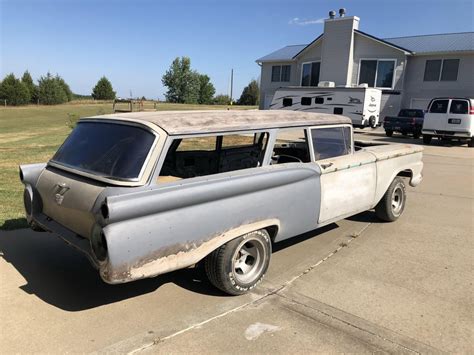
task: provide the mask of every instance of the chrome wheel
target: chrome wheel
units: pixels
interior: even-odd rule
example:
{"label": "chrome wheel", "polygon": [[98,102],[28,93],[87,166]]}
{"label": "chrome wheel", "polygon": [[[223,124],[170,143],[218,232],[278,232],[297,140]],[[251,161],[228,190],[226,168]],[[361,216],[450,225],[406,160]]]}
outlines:
{"label": "chrome wheel", "polygon": [[251,283],[261,276],[262,271],[265,266],[266,252],[265,247],[259,239],[244,239],[236,249],[233,259],[232,268],[233,276],[238,282],[246,284]]}
{"label": "chrome wheel", "polygon": [[393,191],[391,201],[392,213],[396,216],[398,217],[401,213],[403,209],[404,199],[404,192],[401,186],[397,185]]}

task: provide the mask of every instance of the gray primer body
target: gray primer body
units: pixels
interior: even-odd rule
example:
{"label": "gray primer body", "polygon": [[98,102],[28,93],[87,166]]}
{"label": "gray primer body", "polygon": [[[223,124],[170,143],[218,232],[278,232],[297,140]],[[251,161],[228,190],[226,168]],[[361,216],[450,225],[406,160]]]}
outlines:
{"label": "gray primer body", "polygon": [[[325,165],[325,161],[316,161],[311,150],[311,162],[269,165],[278,129],[275,122],[266,129],[261,127],[271,117],[267,110],[254,132],[269,132],[268,146],[261,167],[240,170],[164,183],[156,183],[170,142],[180,135],[169,135],[157,126],[160,139],[155,152],[155,160],[145,181],[139,186],[114,186],[105,181],[99,181],[41,164],[20,166],[23,180],[31,206],[26,218],[46,230],[56,233],[69,244],[86,254],[107,283],[121,283],[154,276],[194,265],[222,245],[235,238],[259,229],[268,229],[275,243],[375,206],[394,177],[401,171],[411,171],[412,187],[421,181],[421,148],[412,146],[377,146],[336,158],[335,164]],[[340,171],[354,170],[355,177],[364,164],[374,165],[373,185],[365,187],[371,193],[364,207],[349,212],[335,209],[328,218],[320,221],[324,194],[331,188],[333,196],[356,204],[357,194],[352,193],[351,187],[339,189]],[[349,119],[340,116],[322,115],[315,121],[311,115],[288,111],[278,113],[279,119],[296,117],[301,120],[298,127],[310,133],[310,127],[350,123]],[[107,243],[107,257],[100,262],[90,246],[97,237],[97,231],[102,231]],[[53,202],[54,186],[63,181],[67,182],[71,187],[61,209]],[[240,119],[246,130],[233,127],[228,133],[246,131],[251,118],[262,114],[256,112],[229,116],[233,125]],[[283,127],[295,127],[296,121],[287,124],[281,123]],[[46,215],[47,211],[60,213],[51,218]],[[203,124],[195,135],[205,134]],[[105,216],[101,210],[104,205],[108,208]],[[82,224],[76,220],[83,215]],[[134,119],[133,124],[139,124],[139,119]],[[148,123],[150,128],[157,122]],[[167,128],[179,129],[175,125]],[[355,186],[359,181],[352,181]]]}

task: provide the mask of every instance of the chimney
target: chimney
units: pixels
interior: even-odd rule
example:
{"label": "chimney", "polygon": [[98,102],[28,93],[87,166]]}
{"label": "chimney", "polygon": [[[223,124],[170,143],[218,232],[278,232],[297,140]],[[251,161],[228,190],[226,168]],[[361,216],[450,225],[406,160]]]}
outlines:
{"label": "chimney", "polygon": [[320,81],[332,81],[339,85],[346,86],[351,84],[351,80],[353,63],[353,52],[354,30],[358,28],[360,18],[353,16],[346,16],[346,10],[342,7],[339,11],[339,17],[335,18],[335,11],[330,12],[330,18],[324,21],[324,29],[321,58]]}

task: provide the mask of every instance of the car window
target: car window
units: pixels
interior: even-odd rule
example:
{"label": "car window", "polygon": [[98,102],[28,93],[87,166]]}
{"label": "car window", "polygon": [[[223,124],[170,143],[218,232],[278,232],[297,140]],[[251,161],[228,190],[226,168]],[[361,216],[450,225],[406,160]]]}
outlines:
{"label": "car window", "polygon": [[399,114],[400,117],[423,117],[423,112],[424,111],[420,110],[402,109]]}
{"label": "car window", "polygon": [[469,108],[468,102],[465,100],[452,100],[450,108],[450,113],[455,114],[468,114]]}
{"label": "car window", "polygon": [[430,113],[447,113],[447,111],[449,100],[434,100],[429,110]]}
{"label": "car window", "polygon": [[174,139],[169,148],[158,179],[158,183],[168,182],[182,179],[215,174],[261,166],[263,160],[268,138],[268,132],[257,133],[226,135],[218,135]]}
{"label": "car window", "polygon": [[311,132],[313,147],[316,160],[321,160],[339,156],[346,155],[351,153],[351,131],[349,127],[345,126],[341,127],[333,127],[312,129]]}
{"label": "car window", "polygon": [[52,158],[52,161],[78,170],[105,177],[119,179],[134,179],[138,178],[146,159],[155,140],[155,135],[146,129],[137,126],[105,122],[79,122],[77,126]]}
{"label": "car window", "polygon": [[295,163],[310,162],[310,158],[307,135],[305,129],[300,128],[296,129],[283,129],[278,131],[277,134],[275,144],[273,148],[272,164]]}

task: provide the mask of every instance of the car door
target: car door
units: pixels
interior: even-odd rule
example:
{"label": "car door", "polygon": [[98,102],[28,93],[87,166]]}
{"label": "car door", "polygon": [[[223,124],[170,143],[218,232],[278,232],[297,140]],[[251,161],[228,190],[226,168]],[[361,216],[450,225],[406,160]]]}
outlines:
{"label": "car door", "polygon": [[469,115],[470,107],[468,99],[452,99],[450,104],[446,122],[445,126],[445,130],[449,131],[468,132],[470,131],[471,120]]}
{"label": "car door", "polygon": [[375,156],[368,152],[363,151],[353,152],[352,129],[348,124],[343,126],[315,127],[311,129],[311,139],[314,159],[321,169],[321,203],[318,224],[325,224],[338,219],[364,211],[373,207],[375,195],[376,179],[376,173]]}
{"label": "car door", "polygon": [[424,122],[423,127],[424,130],[441,131],[446,130],[447,119],[447,115],[449,103],[450,99],[436,99],[432,101],[429,110]]}

